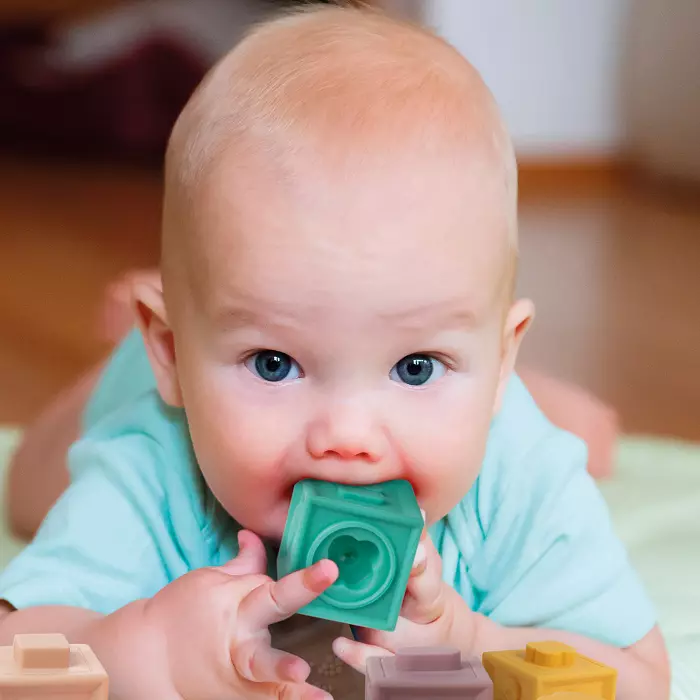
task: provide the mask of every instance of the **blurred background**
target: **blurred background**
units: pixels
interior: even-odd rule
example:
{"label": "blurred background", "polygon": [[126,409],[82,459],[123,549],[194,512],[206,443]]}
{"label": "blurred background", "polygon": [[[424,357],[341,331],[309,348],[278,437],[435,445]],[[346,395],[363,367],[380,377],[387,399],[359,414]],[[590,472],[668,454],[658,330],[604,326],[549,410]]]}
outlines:
{"label": "blurred background", "polygon": [[[695,0],[600,0],[523,3],[518,0],[384,0],[385,9],[423,21],[452,41],[482,72],[500,104],[515,140],[521,166],[521,291],[535,299],[539,316],[524,349],[523,362],[580,384],[619,409],[625,431],[700,440],[700,158],[700,4]],[[105,287],[124,271],[157,263],[163,150],[172,122],[206,69],[254,22],[285,3],[259,0],[0,0],[0,423],[23,424],[33,417],[49,398],[110,350],[100,324]]]}

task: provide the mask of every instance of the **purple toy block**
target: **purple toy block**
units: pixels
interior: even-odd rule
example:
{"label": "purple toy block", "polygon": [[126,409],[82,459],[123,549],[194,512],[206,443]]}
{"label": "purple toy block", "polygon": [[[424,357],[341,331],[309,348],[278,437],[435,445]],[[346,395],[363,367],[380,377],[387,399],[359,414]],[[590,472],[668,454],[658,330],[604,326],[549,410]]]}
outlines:
{"label": "purple toy block", "polygon": [[451,700],[455,698],[462,700],[493,700],[493,687],[491,679],[478,659],[462,660],[458,650],[448,647],[416,647],[398,650],[395,656],[373,657],[368,659],[366,669],[365,700]]}

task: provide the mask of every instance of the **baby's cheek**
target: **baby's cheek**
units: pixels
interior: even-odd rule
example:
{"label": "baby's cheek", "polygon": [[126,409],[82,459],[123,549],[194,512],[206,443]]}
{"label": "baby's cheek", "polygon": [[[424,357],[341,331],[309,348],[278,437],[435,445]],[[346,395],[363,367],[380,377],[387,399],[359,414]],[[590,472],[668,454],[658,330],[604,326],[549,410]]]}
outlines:
{"label": "baby's cheek", "polygon": [[246,411],[230,411],[226,425],[219,430],[217,438],[220,468],[230,473],[232,478],[237,478],[250,484],[265,485],[264,491],[272,491],[280,471],[279,466],[286,449],[288,437],[283,425],[276,426],[274,420],[269,423]]}
{"label": "baby's cheek", "polygon": [[439,498],[445,493],[453,495],[456,489],[465,482],[465,474],[470,450],[468,431],[463,430],[463,426],[447,425],[429,435],[419,439],[421,444],[415,446],[412,463],[414,484],[421,497],[433,499]]}
{"label": "baby's cheek", "polygon": [[246,462],[270,461],[268,455],[278,450],[280,443],[287,439],[285,432],[286,422],[274,402],[260,391],[254,379],[247,374],[247,370],[237,367],[212,369],[202,377],[197,394],[198,413],[201,432],[210,436],[229,460],[245,458]]}
{"label": "baby's cheek", "polygon": [[278,527],[271,528],[270,517],[278,512],[286,496],[287,486],[283,470],[279,468],[279,451],[275,449],[274,440],[255,433],[255,426],[243,419],[232,421],[228,430],[218,433],[216,458],[201,468],[216,498],[233,518],[244,526],[264,536],[276,535]]}
{"label": "baby's cheek", "polygon": [[445,515],[465,496],[478,474],[488,431],[488,421],[477,418],[462,406],[453,406],[451,410],[447,409],[440,412],[440,418],[434,421],[428,429],[407,434],[405,446],[406,462],[410,471],[407,477],[413,483],[420,501],[431,513],[431,517],[436,519]]}
{"label": "baby's cheek", "polygon": [[188,417],[197,455],[208,479],[231,486],[239,484],[246,487],[255,482],[269,484],[289,437],[285,422],[277,419],[273,411],[263,412],[251,407],[235,386],[218,385],[200,393],[194,406],[188,406]]}

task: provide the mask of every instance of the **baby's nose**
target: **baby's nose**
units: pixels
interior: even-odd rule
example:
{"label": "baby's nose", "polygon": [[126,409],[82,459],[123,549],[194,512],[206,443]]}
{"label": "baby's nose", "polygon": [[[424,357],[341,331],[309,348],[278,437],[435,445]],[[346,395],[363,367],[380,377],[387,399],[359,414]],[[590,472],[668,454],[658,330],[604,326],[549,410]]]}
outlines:
{"label": "baby's nose", "polygon": [[380,462],[386,455],[388,444],[386,430],[377,419],[370,407],[363,402],[349,400],[333,403],[313,419],[309,426],[307,437],[307,450],[312,457],[319,459],[326,457],[348,460],[361,460],[371,463]]}

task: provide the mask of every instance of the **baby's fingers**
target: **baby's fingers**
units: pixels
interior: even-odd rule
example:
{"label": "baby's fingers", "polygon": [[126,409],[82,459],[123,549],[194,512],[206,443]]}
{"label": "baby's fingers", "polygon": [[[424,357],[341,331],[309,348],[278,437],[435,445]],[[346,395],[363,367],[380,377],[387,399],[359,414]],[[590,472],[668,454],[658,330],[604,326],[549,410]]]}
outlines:
{"label": "baby's fingers", "polygon": [[370,657],[377,656],[391,656],[392,652],[380,647],[341,637],[334,640],[332,648],[334,652],[339,659],[359,672],[365,674],[367,661]]}
{"label": "baby's fingers", "polygon": [[243,697],[248,698],[248,700],[333,700],[333,697],[321,689],[306,683],[302,684],[286,682],[286,683],[249,684]]}
{"label": "baby's fingers", "polygon": [[442,575],[442,563],[439,555],[428,535],[424,534],[418,549],[414,566],[408,581],[406,593],[401,611],[401,616],[418,624],[427,624],[435,620],[442,614],[444,607],[444,601]]}
{"label": "baby's fingers", "polygon": [[272,700],[334,700],[331,696],[322,690],[305,682],[311,672],[309,665],[302,659],[293,655],[270,647],[267,638],[261,638],[236,646],[231,653],[231,660],[239,675],[248,682],[247,693],[250,698],[268,698]]}
{"label": "baby's fingers", "polygon": [[236,576],[254,574],[265,574],[267,568],[265,547],[259,537],[250,531],[243,530],[239,532],[237,537],[239,546],[239,550],[237,556],[229,562],[220,567],[220,570],[230,575]]}
{"label": "baby's fingers", "polygon": [[239,610],[239,619],[251,634],[264,629],[290,617],[325,591],[337,578],[339,572],[336,564],[329,560],[322,560],[310,567],[294,572],[275,582],[270,581],[252,590],[242,601]]}
{"label": "baby's fingers", "polygon": [[231,660],[236,670],[244,679],[258,683],[281,682],[304,683],[310,674],[310,667],[304,660],[291,654],[272,648],[266,638],[256,638],[235,646],[231,651]]}
{"label": "baby's fingers", "polygon": [[[424,526],[422,530],[420,540],[414,558],[411,570],[411,577],[415,577],[423,572],[427,564],[427,557],[426,540],[429,540],[429,535],[426,527]],[[426,519],[426,514],[424,510],[420,509],[424,524]]]}
{"label": "baby's fingers", "polygon": [[268,695],[269,700],[333,700],[332,696],[321,689],[309,684],[285,684],[275,688],[273,692]]}

